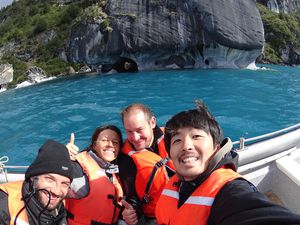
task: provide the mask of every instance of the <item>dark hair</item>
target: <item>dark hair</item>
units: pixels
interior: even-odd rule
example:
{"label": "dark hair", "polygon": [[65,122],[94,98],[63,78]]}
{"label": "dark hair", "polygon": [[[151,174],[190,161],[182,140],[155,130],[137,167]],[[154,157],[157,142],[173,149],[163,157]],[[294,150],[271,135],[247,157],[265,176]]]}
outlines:
{"label": "dark hair", "polygon": [[154,115],[150,108],[147,106],[143,104],[139,103],[135,103],[131,104],[122,110],[120,114],[122,119],[123,124],[124,123],[124,119],[125,115],[134,110],[139,110],[143,112],[148,122],[150,122],[151,119]]}
{"label": "dark hair", "polygon": [[103,125],[101,126],[96,128],[91,138],[91,140],[89,146],[84,150],[92,150],[94,145],[97,140],[98,137],[101,132],[108,129],[113,131],[116,132],[119,137],[120,141],[120,149],[121,149],[123,144],[123,140],[121,130],[117,127],[113,125]]}
{"label": "dark hair", "polygon": [[197,109],[194,109],[180,112],[175,115],[169,120],[167,122],[165,128],[165,137],[164,137],[166,149],[170,154],[170,143],[171,139],[176,133],[178,129],[190,127],[191,128],[201,129],[212,136],[214,145],[215,146],[222,143],[223,138],[223,134],[221,129],[218,123],[213,116],[209,111],[202,101],[198,100],[196,101]]}

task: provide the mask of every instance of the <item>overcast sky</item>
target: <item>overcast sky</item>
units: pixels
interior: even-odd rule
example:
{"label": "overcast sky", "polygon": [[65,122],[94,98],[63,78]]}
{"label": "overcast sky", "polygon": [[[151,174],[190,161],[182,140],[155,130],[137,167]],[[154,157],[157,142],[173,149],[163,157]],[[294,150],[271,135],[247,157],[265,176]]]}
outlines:
{"label": "overcast sky", "polygon": [[12,3],[14,1],[12,0],[0,0],[0,9],[5,6]]}

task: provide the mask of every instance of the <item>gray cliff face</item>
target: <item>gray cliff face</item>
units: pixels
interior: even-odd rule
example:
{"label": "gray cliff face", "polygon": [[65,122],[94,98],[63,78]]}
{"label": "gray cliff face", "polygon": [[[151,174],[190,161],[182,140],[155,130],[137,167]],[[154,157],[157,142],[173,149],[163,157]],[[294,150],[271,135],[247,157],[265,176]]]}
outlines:
{"label": "gray cliff face", "polygon": [[136,62],[139,70],[156,69],[173,67],[178,68],[219,68],[223,67],[232,68],[244,68],[253,62],[261,54],[264,42],[264,34],[262,21],[254,0],[241,1],[231,0],[184,0],[180,1],[170,0],[140,0],[136,1],[128,0],[109,0],[106,7],[106,12],[111,19],[110,24],[112,31],[107,31],[100,25],[102,21],[98,21],[91,23],[83,23],[72,28],[67,52],[69,60],[75,62],[83,62],[94,65],[116,62],[120,56],[130,58]]}
{"label": "gray cliff face", "polygon": [[300,7],[300,0],[259,0],[257,1],[262,3],[274,12],[278,12],[276,13],[282,12],[287,13],[292,12],[299,9]]}
{"label": "gray cliff face", "polygon": [[0,64],[0,86],[4,84],[6,85],[7,84],[13,81],[13,68],[12,64]]}
{"label": "gray cliff face", "polygon": [[13,81],[13,65],[11,64],[0,64],[0,92],[6,90],[9,84],[9,83]]}

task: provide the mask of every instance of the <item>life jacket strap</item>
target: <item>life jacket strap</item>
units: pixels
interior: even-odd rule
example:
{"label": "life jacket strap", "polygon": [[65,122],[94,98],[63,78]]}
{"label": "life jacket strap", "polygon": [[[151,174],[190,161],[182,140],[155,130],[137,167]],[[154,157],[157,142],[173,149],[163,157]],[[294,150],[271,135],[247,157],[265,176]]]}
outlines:
{"label": "life jacket strap", "polygon": [[166,157],[162,159],[155,164],[152,171],[147,183],[145,190],[145,193],[142,199],[142,204],[148,204],[153,199],[150,195],[149,193],[151,186],[153,182],[153,180],[158,169],[166,164],[170,159],[169,157]]}

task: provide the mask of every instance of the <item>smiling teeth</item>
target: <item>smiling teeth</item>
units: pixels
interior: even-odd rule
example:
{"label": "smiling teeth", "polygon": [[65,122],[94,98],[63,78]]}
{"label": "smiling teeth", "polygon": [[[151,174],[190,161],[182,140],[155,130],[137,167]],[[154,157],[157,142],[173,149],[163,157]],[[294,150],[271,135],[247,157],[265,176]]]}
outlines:
{"label": "smiling teeth", "polygon": [[111,150],[107,149],[109,150],[103,150],[106,152],[113,152],[115,151]]}
{"label": "smiling teeth", "polygon": [[198,158],[196,157],[189,157],[182,160],[183,163],[193,162],[197,161]]}

